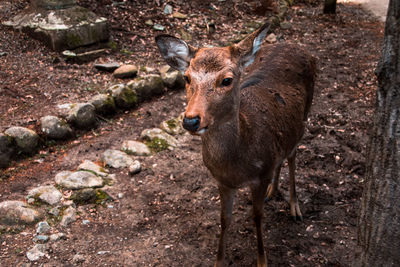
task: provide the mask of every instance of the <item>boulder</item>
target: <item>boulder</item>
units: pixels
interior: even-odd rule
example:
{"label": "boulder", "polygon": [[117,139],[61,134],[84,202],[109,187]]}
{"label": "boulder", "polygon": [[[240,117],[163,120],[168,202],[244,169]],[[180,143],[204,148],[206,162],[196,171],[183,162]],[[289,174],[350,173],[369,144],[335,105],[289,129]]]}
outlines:
{"label": "boulder", "polygon": [[138,68],[134,65],[123,65],[121,66],[115,70],[113,74],[115,78],[132,78],[136,76],[138,71]]}
{"label": "boulder", "polygon": [[162,94],[164,91],[164,85],[162,79],[160,75],[152,74],[148,74],[148,75],[134,79],[127,84],[126,87],[136,92],[138,99],[139,103],[154,96]]}
{"label": "boulder", "polygon": [[137,164],[130,156],[125,153],[121,151],[117,150],[108,149],[102,154],[101,158],[104,163],[109,166],[115,168],[124,168],[128,167],[132,165],[136,165]]}
{"label": "boulder", "polygon": [[161,121],[160,128],[169,134],[174,135],[182,134],[186,132],[185,131],[182,126],[183,114],[183,112],[179,117],[170,119],[162,122]]}
{"label": "boulder", "polygon": [[130,88],[129,88],[122,84],[116,84],[118,85],[111,86],[108,90],[112,95],[114,99],[117,106],[122,109],[129,109],[135,107],[137,104],[138,100],[136,92]]}
{"label": "boulder", "polygon": [[178,142],[175,138],[164,131],[158,128],[153,128],[151,129],[146,129],[142,131],[140,138],[145,141],[146,145],[151,149],[157,152],[160,151],[167,149],[172,149],[172,148],[177,146]]}
{"label": "boulder", "polygon": [[49,185],[51,186],[42,186],[35,188],[31,189],[28,193],[27,199],[32,198],[33,198],[42,202],[46,203],[50,205],[55,205],[60,204],[62,197],[62,193],[53,186]]}
{"label": "boulder", "polygon": [[128,154],[130,154],[140,156],[146,156],[151,155],[151,151],[149,149],[144,143],[136,141],[127,140],[125,141],[124,141],[122,145],[121,150]]}
{"label": "boulder", "polygon": [[45,116],[40,119],[41,127],[42,132],[48,137],[52,139],[66,139],[71,136],[73,132],[69,125],[68,126],[67,122],[62,119],[55,116]]}
{"label": "boulder", "polygon": [[5,131],[5,134],[14,138],[15,141],[17,146],[21,151],[26,153],[31,154],[35,152],[37,148],[39,140],[39,137],[36,132],[33,131],[27,128],[21,127],[11,127]]}
{"label": "boulder", "polygon": [[42,216],[38,211],[30,207],[25,203],[21,201],[5,201],[0,203],[0,224],[7,225],[18,225],[33,224],[40,220]]}
{"label": "boulder", "polygon": [[107,170],[100,166],[89,160],[83,160],[85,161],[78,166],[78,170],[90,171],[96,174],[97,176],[106,177],[108,176],[108,170]]}
{"label": "boulder", "polygon": [[10,163],[13,156],[15,152],[14,139],[13,137],[0,133],[0,168],[4,168],[8,167],[9,163]]}
{"label": "boulder", "polygon": [[95,108],[92,104],[88,103],[78,103],[71,105],[71,108],[68,113],[67,117],[67,121],[71,123],[78,128],[83,129],[88,129],[93,127],[96,123],[96,117]]}
{"label": "boulder", "polygon": [[102,71],[112,72],[119,68],[120,66],[120,64],[116,62],[112,62],[108,63],[98,63],[94,65],[95,68]]}
{"label": "boulder", "polygon": [[96,112],[101,114],[106,115],[115,113],[116,109],[116,107],[114,99],[112,96],[105,94],[98,94],[91,98],[90,102],[95,108]]}
{"label": "boulder", "polygon": [[86,171],[82,171],[70,172],[63,171],[63,172],[57,174],[55,178],[55,182],[59,185],[63,187],[63,188],[77,190],[75,189],[92,188],[101,187],[105,184],[102,178],[97,176],[91,172]]}
{"label": "boulder", "polygon": [[173,89],[181,89],[185,88],[185,81],[181,72],[176,70],[171,70],[160,74],[163,82],[168,88]]}

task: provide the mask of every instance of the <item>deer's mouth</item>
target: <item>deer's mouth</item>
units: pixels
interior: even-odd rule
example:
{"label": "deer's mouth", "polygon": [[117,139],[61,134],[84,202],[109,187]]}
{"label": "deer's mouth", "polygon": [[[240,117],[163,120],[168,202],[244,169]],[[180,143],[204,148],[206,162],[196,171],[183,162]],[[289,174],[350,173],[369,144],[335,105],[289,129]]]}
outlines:
{"label": "deer's mouth", "polygon": [[208,131],[208,127],[206,127],[208,126],[204,127],[196,131],[188,131],[191,135],[195,135],[200,136],[204,134],[204,133]]}

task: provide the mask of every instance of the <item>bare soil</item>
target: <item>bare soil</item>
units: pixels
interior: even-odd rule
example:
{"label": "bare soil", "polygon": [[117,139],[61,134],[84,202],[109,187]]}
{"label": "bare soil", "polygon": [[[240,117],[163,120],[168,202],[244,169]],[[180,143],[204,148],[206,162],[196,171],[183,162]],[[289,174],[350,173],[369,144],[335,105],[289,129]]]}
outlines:
{"label": "bare soil", "polygon": [[[298,149],[297,166],[297,186],[305,222],[295,223],[290,219],[287,201],[288,189],[288,170],[284,168],[281,175],[281,190],[283,197],[265,204],[264,236],[267,249],[269,266],[351,266],[355,251],[357,219],[365,169],[365,155],[372,115],[376,86],[375,69],[379,58],[383,34],[383,24],[355,5],[339,4],[337,16],[322,15],[321,3],[311,5],[297,1],[286,16],[293,26],[287,30],[277,30],[278,39],[301,45],[317,58],[319,70],[314,101],[304,138]],[[172,151],[164,151],[147,158],[139,158],[143,166],[142,172],[133,176],[128,175],[127,170],[111,170],[117,176],[117,183],[107,190],[115,199],[106,205],[84,205],[79,207],[79,219],[66,229],[56,226],[56,230],[66,233],[69,239],[53,243],[48,258],[44,257],[32,265],[56,266],[213,266],[219,229],[219,198],[215,183],[202,163],[199,138],[185,134],[178,137],[181,145]],[[78,65],[65,62],[59,55],[19,32],[0,26],[0,50],[9,53],[0,58],[0,131],[15,125],[37,128],[37,120],[44,115],[54,114],[57,104],[84,100],[113,83],[120,82],[108,74],[95,71],[92,62]],[[178,35],[180,28],[192,30],[193,45],[207,44],[222,45],[241,35],[235,31],[247,28],[249,22],[264,19],[252,13],[253,1],[236,3],[201,1],[170,1],[181,13],[195,14],[184,21],[164,16],[162,6],[144,1],[128,1],[125,5],[105,6],[109,1],[82,0],[78,3],[111,20],[112,38],[119,48],[101,57],[98,62],[116,61],[157,67],[161,61],[153,40],[157,33],[143,23],[147,18],[167,26],[168,33]],[[79,133],[79,138],[54,145],[45,142],[38,155],[15,162],[7,170],[0,170],[0,201],[24,198],[28,189],[40,185],[53,183],[55,173],[64,170],[73,170],[86,158],[97,162],[104,149],[119,148],[124,139],[136,140],[143,129],[157,127],[162,120],[177,116],[184,110],[185,97],[183,91],[170,91],[160,98],[145,103],[135,110],[121,112],[106,122],[102,120],[95,130]],[[250,196],[247,189],[240,189],[237,195],[226,257],[230,266],[256,266],[255,230],[252,224]],[[0,266],[21,266],[29,261],[24,254],[32,247],[33,227],[28,227],[21,233],[0,234]],[[7,20],[25,8],[28,1],[7,0],[0,3],[0,21]],[[215,34],[207,34],[204,21],[215,21],[216,29]],[[85,263],[73,264],[72,259],[75,254],[84,255]],[[89,220],[90,224],[82,224],[82,220]],[[117,197],[118,193],[125,194],[121,199]],[[218,9],[210,8],[210,2]]]}

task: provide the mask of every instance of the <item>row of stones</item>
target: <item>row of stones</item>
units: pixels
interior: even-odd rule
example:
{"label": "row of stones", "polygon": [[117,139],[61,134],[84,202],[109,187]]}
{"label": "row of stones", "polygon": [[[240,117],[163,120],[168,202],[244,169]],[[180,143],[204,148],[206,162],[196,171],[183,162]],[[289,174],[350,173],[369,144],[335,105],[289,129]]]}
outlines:
{"label": "row of stones", "polygon": [[[0,232],[7,231],[7,227],[12,227],[37,223],[33,239],[34,246],[25,253],[29,261],[36,261],[45,256],[48,249],[48,242],[55,242],[68,238],[65,234],[54,229],[49,225],[58,223],[62,227],[66,227],[77,219],[77,205],[82,205],[90,203],[101,204],[114,199],[105,192],[107,186],[112,186],[116,181],[115,174],[110,174],[108,169],[102,167],[87,159],[74,171],[62,171],[56,174],[54,179],[55,185],[44,185],[29,190],[26,198],[28,202],[14,200],[0,202]],[[148,156],[157,151],[164,149],[172,149],[179,144],[174,136],[184,132],[180,125],[181,116],[161,123],[161,127],[165,128],[169,133],[159,128],[147,129],[142,132],[140,138],[144,142],[128,140],[122,143],[120,150],[105,150],[101,157],[104,166],[115,168],[128,168],[131,176],[141,171],[141,164],[131,156]],[[149,147],[144,143],[157,141],[166,144],[160,149],[155,149],[153,145]],[[89,220],[82,220],[82,224],[89,224]],[[124,194],[120,193],[117,198],[122,198]],[[42,206],[47,207],[44,213]]]}
{"label": "row of stones", "polygon": [[[124,110],[130,109],[135,107],[141,102],[154,96],[163,94],[166,87],[170,89],[179,89],[183,87],[185,82],[180,72],[173,70],[166,65],[159,70],[160,74],[147,74],[142,77],[138,77],[125,84],[117,84],[108,88],[105,93],[96,95],[87,103],[79,103],[59,105],[62,114],[60,117],[54,116],[47,116],[40,118],[40,124],[41,134],[24,127],[10,127],[4,133],[0,133],[0,168],[6,168],[18,153],[31,154],[35,153],[40,143],[40,135],[45,139],[62,140],[66,140],[74,135],[74,128],[86,130],[95,127],[98,115],[110,115],[115,113],[118,108]],[[131,68],[126,70],[136,75],[138,68]]]}

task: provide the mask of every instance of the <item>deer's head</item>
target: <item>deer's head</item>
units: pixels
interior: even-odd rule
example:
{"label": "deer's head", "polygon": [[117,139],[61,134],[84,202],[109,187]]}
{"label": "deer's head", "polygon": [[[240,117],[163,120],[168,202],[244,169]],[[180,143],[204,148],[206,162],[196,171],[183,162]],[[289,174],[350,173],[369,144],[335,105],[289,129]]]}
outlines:
{"label": "deer's head", "polygon": [[202,48],[196,48],[189,45],[184,41],[178,38],[168,35],[160,35],[156,37],[156,42],[163,57],[170,66],[182,72],[186,81],[186,93],[188,103],[183,121],[183,127],[193,134],[203,134],[216,123],[220,124],[224,122],[225,118],[230,118],[235,115],[239,106],[239,89],[240,75],[244,67],[250,65],[253,61],[269,28],[269,24],[266,24],[255,32],[251,34],[239,43],[228,47]]}

